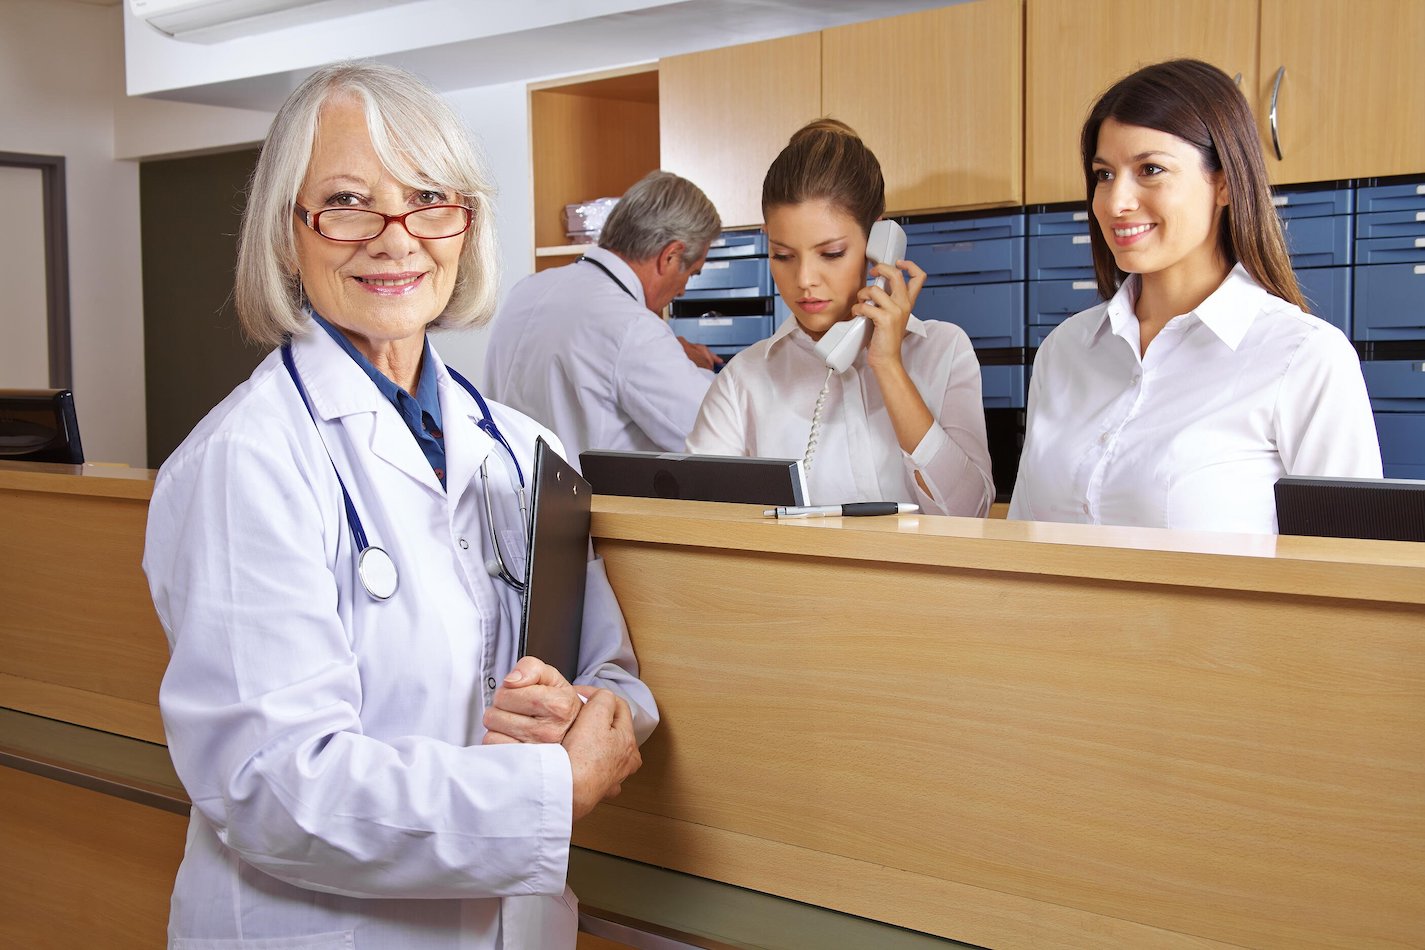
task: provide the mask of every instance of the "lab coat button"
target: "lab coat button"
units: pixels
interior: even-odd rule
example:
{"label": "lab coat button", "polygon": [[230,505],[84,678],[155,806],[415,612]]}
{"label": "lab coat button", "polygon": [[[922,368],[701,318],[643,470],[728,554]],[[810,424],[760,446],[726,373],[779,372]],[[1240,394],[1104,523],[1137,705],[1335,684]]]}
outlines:
{"label": "lab coat button", "polygon": [[491,689],[495,689],[497,685],[495,678],[492,676],[488,676],[486,683],[487,688]]}
{"label": "lab coat button", "polygon": [[464,538],[460,538],[458,541],[459,547],[463,550],[468,550],[469,546],[468,541]]}

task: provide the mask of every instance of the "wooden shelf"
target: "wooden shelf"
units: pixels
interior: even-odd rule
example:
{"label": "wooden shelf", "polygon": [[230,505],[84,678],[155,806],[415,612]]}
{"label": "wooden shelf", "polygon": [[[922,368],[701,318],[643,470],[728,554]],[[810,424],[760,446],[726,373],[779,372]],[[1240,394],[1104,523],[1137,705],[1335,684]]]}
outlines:
{"label": "wooden shelf", "polygon": [[594,244],[573,244],[554,246],[536,247],[534,255],[538,258],[563,257],[582,255],[588,248],[598,246]]}
{"label": "wooden shelf", "polygon": [[531,85],[529,92],[530,102],[535,257],[537,266],[558,264],[557,258],[581,254],[585,245],[567,245],[564,220],[565,205],[597,198],[621,196],[634,182],[659,166],[659,75],[655,63],[632,70],[573,77],[559,82]]}

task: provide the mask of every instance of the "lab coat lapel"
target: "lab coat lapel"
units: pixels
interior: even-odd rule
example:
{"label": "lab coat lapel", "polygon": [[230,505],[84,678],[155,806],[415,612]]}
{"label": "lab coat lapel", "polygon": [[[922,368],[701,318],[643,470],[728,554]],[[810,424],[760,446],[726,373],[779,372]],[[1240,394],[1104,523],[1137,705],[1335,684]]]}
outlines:
{"label": "lab coat lapel", "polygon": [[[447,493],[454,507],[476,477],[480,466],[495,447],[495,442],[477,426],[481,416],[477,405],[464,388],[450,376],[439,356],[435,355],[437,363],[437,383],[442,415],[445,422],[446,479]],[[454,424],[456,419],[461,419],[461,425]]]}
{"label": "lab coat lapel", "polygon": [[293,343],[294,358],[318,417],[324,421],[340,424],[353,445],[366,445],[371,453],[437,494],[442,490],[429,462],[395,408],[381,393],[358,365],[320,328],[316,327]]}

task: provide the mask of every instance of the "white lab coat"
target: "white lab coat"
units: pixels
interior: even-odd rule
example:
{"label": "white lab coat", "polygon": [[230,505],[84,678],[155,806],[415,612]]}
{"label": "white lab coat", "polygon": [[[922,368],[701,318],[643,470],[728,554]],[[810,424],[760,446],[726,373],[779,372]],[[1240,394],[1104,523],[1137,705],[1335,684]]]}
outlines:
{"label": "white lab coat", "polygon": [[681,452],[714,375],[690,362],[671,327],[647,308],[642,284],[628,263],[614,253],[591,245],[583,254],[607,268],[607,273],[590,262],[578,262],[530,275],[511,289],[489,333],[484,383],[490,394],[552,428],[562,441],[575,467],[583,450]]}
{"label": "white lab coat", "polygon": [[[573,793],[569,760],[560,745],[481,745],[483,709],[515,659],[519,596],[486,572],[489,545],[477,469],[488,454],[494,514],[505,551],[522,567],[524,546],[509,457],[476,424],[479,409],[436,358],[447,455],[447,493],[396,411],[335,341],[319,330],[297,340],[292,349],[320,426],[309,417],[276,351],[203,421],[160,470],[150,509],[144,567],[173,653],[159,697],[173,762],[193,802],[186,852],[174,886],[169,945],[177,950],[573,948],[577,905],[565,885]],[[629,701],[640,742],[657,722],[657,708],[642,682],[618,606],[598,559],[590,562],[579,681],[611,688]],[[375,602],[360,586],[334,460],[372,543],[387,549],[399,570],[399,588],[388,602]],[[491,413],[530,476],[535,436],[551,434],[513,410],[491,403]]]}

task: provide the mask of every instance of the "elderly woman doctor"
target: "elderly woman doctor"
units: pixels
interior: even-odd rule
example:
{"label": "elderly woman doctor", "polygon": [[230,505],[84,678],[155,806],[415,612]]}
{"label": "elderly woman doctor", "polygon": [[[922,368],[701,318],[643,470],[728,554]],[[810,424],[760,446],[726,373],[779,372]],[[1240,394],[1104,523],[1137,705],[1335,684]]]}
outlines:
{"label": "elderly woman doctor", "polygon": [[517,412],[487,402],[437,356],[426,335],[430,326],[469,326],[486,320],[494,301],[490,187],[456,116],[424,86],[398,69],[348,63],[320,70],[295,91],[277,115],[254,175],[240,241],[236,301],[247,334],[276,347],[248,379],[206,417],[162,468],[153,492],[144,565],[173,654],[159,696],[171,753],[194,809],[172,900],[168,939],[176,950],[331,948],[573,948],[578,919],[565,880],[571,823],[612,793],[639,764],[637,745],[656,725],[656,705],[641,681],[618,606],[597,560],[590,562],[578,688],[536,659],[515,657],[520,594],[487,565],[496,555],[523,566],[522,487],[531,476],[535,438],[551,434]]}

